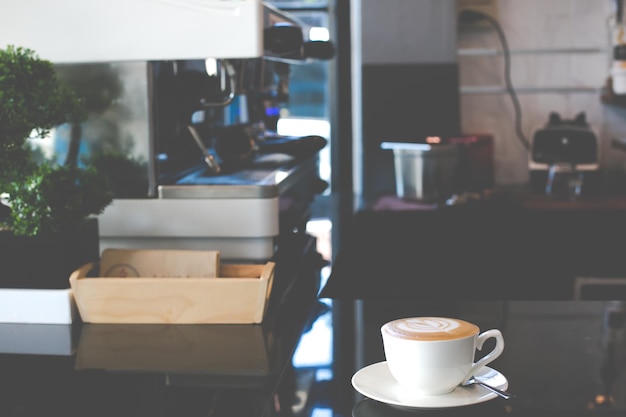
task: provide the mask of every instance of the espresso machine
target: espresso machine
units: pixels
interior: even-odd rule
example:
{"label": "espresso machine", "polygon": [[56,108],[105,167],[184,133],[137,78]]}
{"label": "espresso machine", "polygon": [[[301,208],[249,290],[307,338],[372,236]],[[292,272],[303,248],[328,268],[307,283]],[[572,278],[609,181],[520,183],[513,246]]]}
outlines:
{"label": "espresso machine", "polygon": [[[280,104],[289,99],[290,69],[292,65],[305,65],[312,60],[329,59],[335,54],[332,43],[309,39],[307,26],[293,16],[259,0],[179,0],[174,2],[147,0],[102,2],[94,0],[24,0],[0,14],[0,43],[29,47],[56,65],[128,64],[139,66],[137,86],[146,109],[145,126],[133,139],[135,147],[145,149],[147,188],[144,195],[117,196],[99,217],[100,248],[163,248],[219,250],[223,260],[264,261],[273,257],[282,234],[303,229],[314,197],[326,187],[318,175],[318,153],[326,144],[326,138],[303,133],[301,137],[283,137],[275,133]],[[32,27],[46,27],[54,23],[54,31],[36,31]],[[86,20],[75,16],[91,16]]]}
{"label": "espresso machine", "polygon": [[[109,247],[138,247],[171,245],[175,238],[177,246],[187,248],[208,247],[220,250],[223,260],[262,261],[272,258],[276,250],[276,243],[281,233],[304,228],[314,196],[324,190],[325,184],[318,176],[318,153],[327,143],[327,139],[317,136],[287,137],[278,135],[275,129],[278,104],[288,98],[288,83],[285,79],[290,64],[260,59],[217,61],[218,75],[207,75],[205,60],[163,61],[150,63],[152,93],[153,161],[151,173],[156,192],[155,198],[116,200],[100,217],[102,245]],[[145,227],[146,212],[157,213],[158,220]],[[232,81],[237,76],[239,85]]]}
{"label": "espresso machine", "polygon": [[[318,177],[318,153],[327,143],[327,139],[304,132],[302,136],[286,137],[278,134],[276,128],[281,104],[289,100],[290,65],[306,65],[306,59],[322,59],[307,54],[301,26],[290,23],[275,28],[289,28],[285,35],[301,34],[289,48],[272,38],[274,26],[264,29],[264,52],[282,55],[240,59],[200,59],[152,61],[148,63],[150,94],[151,147],[150,188],[155,194],[151,199],[116,199],[100,217],[102,247],[199,248],[220,250],[222,259],[243,262],[261,262],[273,258],[281,237],[296,230],[304,231],[310,215],[310,207],[316,195],[324,190],[327,184]],[[148,223],[145,219],[146,213],[154,216]]]}

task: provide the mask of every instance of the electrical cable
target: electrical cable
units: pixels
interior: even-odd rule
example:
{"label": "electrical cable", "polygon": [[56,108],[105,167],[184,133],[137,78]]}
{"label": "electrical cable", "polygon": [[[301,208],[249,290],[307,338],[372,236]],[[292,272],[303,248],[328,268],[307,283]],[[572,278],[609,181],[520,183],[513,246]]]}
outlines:
{"label": "electrical cable", "polygon": [[497,20],[487,14],[474,10],[463,10],[459,16],[460,22],[472,22],[480,20],[485,20],[493,26],[497,33],[503,50],[504,60],[504,71],[505,85],[511,99],[514,108],[515,116],[515,131],[518,139],[527,151],[530,149],[530,143],[524,134],[521,126],[522,112],[521,107],[511,80],[511,60],[510,51],[505,34]]}

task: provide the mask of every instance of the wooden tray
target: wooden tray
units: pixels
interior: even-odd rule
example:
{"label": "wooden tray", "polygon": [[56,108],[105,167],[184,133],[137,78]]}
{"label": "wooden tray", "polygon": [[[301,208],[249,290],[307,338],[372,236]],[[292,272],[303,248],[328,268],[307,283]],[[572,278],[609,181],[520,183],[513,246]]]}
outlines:
{"label": "wooden tray", "polygon": [[198,278],[190,277],[89,277],[90,271],[97,269],[97,263],[89,263],[79,268],[72,273],[69,279],[81,319],[88,323],[150,323],[199,324],[216,323],[227,324],[262,323],[271,291],[276,264],[269,261],[265,264],[222,264],[219,268],[220,274],[217,278],[205,277]]}

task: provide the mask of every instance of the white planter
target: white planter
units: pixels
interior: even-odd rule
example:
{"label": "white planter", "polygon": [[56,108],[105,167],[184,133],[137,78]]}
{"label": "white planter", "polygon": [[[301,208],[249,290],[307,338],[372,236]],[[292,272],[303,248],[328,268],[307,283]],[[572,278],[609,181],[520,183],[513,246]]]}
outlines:
{"label": "white planter", "polygon": [[0,288],[0,323],[24,323],[47,324],[71,324],[76,316],[77,312],[71,289],[14,289]]}

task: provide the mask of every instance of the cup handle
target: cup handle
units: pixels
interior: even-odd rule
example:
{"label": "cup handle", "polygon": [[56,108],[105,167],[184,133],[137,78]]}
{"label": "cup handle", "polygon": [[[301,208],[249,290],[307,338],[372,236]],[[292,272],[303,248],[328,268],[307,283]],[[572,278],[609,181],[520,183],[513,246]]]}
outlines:
{"label": "cup handle", "polygon": [[469,379],[480,369],[500,356],[504,349],[504,339],[499,329],[490,329],[477,336],[476,346],[478,350],[481,350],[484,343],[487,339],[495,338],[496,344],[493,350],[478,361],[474,363],[469,373],[463,381],[462,384],[466,384]]}

